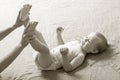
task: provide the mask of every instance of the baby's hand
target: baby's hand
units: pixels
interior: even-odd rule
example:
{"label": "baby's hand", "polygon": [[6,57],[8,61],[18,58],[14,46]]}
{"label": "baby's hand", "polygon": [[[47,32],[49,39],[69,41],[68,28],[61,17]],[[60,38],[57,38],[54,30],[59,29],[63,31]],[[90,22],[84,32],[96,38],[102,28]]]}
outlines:
{"label": "baby's hand", "polygon": [[57,34],[61,34],[63,31],[64,30],[63,27],[58,27],[56,30]]}
{"label": "baby's hand", "polygon": [[67,47],[62,47],[64,48],[60,48],[60,53],[63,55],[67,55],[69,50],[68,49]]}

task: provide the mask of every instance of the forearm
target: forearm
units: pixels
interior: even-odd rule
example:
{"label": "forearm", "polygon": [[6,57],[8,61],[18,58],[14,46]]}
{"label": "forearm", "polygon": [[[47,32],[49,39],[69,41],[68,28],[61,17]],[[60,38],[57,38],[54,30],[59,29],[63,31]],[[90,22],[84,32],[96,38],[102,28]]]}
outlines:
{"label": "forearm", "polygon": [[67,71],[71,71],[72,70],[72,66],[69,61],[67,57],[68,56],[62,56],[62,65],[66,72]]}
{"label": "forearm", "polygon": [[17,28],[16,25],[13,25],[13,26],[4,30],[0,32],[0,40],[2,40],[4,38],[10,33]]}
{"label": "forearm", "polygon": [[0,60],[0,72],[1,72],[15,60],[15,59],[21,52],[24,48],[24,47],[19,44],[18,44],[14,50],[4,58],[5,59]]}
{"label": "forearm", "polygon": [[57,44],[64,44],[64,42],[61,34],[57,34]]}

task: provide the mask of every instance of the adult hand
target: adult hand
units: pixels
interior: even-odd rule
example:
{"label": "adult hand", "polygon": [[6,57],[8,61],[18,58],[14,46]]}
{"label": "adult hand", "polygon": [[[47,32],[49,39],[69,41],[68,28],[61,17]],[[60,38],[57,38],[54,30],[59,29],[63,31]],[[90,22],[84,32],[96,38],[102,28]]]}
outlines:
{"label": "adult hand", "polygon": [[20,10],[17,17],[14,27],[15,25],[15,28],[17,28],[23,25],[26,26],[30,20],[29,15],[28,17],[25,21],[21,21],[20,18],[20,11],[22,10]]}

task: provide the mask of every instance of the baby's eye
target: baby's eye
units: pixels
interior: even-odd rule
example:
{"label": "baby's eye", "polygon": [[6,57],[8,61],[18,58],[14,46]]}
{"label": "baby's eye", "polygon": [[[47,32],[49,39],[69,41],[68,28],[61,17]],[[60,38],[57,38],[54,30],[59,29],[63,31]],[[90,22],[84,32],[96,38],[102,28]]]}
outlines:
{"label": "baby's eye", "polygon": [[87,39],[84,41],[89,42],[90,42],[90,39]]}

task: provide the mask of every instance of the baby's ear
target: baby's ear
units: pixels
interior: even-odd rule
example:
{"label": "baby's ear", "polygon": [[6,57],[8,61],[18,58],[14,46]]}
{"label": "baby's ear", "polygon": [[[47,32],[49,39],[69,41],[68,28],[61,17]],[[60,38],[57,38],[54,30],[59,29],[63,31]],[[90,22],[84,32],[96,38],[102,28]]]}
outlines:
{"label": "baby's ear", "polygon": [[96,49],[92,51],[92,53],[96,53],[100,52]]}

